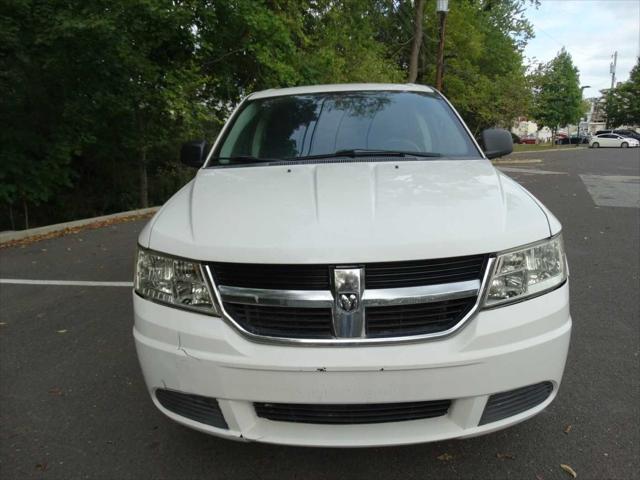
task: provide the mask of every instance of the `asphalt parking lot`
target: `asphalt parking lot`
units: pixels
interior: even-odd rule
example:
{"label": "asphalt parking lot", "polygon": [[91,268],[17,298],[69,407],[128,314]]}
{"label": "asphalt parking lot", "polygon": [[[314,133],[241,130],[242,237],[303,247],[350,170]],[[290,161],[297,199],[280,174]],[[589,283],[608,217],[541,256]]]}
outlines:
{"label": "asphalt parking lot", "polygon": [[[132,312],[130,287],[108,286],[0,283],[0,476],[4,478],[230,478],[320,478],[477,479],[500,478],[543,480],[572,478],[560,465],[567,464],[583,479],[638,478],[640,470],[640,150],[576,150],[515,155],[498,165],[541,199],[563,223],[565,241],[570,263],[573,337],[564,379],[557,400],[542,414],[513,428],[475,439],[390,448],[346,449],[297,448],[222,440],[183,428],[162,416],[150,402],[138,365],[131,334]],[[131,281],[136,237],[145,222],[130,222],[0,250],[0,279],[65,280],[124,282]]]}

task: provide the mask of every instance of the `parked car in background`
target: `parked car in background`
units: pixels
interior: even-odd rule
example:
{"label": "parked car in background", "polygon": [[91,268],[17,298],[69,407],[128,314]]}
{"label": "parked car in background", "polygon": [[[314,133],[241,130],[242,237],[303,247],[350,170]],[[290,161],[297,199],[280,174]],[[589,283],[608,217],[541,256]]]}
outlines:
{"label": "parked car in background", "polygon": [[532,135],[527,135],[526,137],[522,137],[521,139],[521,143],[526,144],[535,144],[537,143],[537,139]]}
{"label": "parked car in background", "polygon": [[516,133],[511,132],[511,136],[512,138],[513,144],[519,144],[523,143],[522,138],[515,134]]}
{"label": "parked car in background", "polygon": [[563,136],[557,138],[555,143],[559,145],[572,144],[585,144],[589,143],[589,137],[573,135],[569,137]]}
{"label": "parked car in background", "polygon": [[604,133],[606,134],[597,135],[592,138],[590,142],[590,148],[609,147],[618,147],[623,148],[632,147],[636,147],[640,146],[640,141],[633,138],[627,137],[613,133]]}
{"label": "parked car in background", "polygon": [[640,134],[634,130],[630,129],[616,129],[614,130],[600,130],[596,132],[596,135],[606,134],[611,133],[634,139],[640,141]]}

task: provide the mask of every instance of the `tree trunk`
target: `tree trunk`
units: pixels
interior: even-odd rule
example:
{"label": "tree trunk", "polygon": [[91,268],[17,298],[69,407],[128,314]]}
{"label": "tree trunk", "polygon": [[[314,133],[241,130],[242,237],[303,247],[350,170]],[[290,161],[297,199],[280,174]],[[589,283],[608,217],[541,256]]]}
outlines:
{"label": "tree trunk", "polygon": [[439,18],[439,41],[437,62],[436,75],[436,89],[442,93],[443,87],[444,63],[444,48],[445,36],[446,16],[446,12],[438,12]]}
{"label": "tree trunk", "polygon": [[418,70],[418,60],[423,37],[424,0],[415,0],[414,34],[413,39],[409,65],[408,83],[415,83],[417,78]]}
{"label": "tree trunk", "polygon": [[143,147],[141,151],[139,177],[139,192],[140,198],[139,202],[141,208],[146,208],[149,206],[148,197],[148,187],[147,164],[147,155],[146,148]]}
{"label": "tree trunk", "polygon": [[9,216],[10,220],[11,230],[16,230],[14,217],[13,211],[12,204],[9,204]]}
{"label": "tree trunk", "polygon": [[28,208],[27,204],[26,199],[23,198],[23,205],[24,219],[25,229],[29,229],[29,225]]}

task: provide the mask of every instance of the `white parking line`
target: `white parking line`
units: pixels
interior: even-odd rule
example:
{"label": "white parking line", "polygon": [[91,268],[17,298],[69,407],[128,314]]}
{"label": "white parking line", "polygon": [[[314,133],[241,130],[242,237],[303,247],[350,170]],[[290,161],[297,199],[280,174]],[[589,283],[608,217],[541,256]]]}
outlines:
{"label": "white parking line", "polygon": [[582,174],[580,176],[595,204],[599,206],[640,208],[640,176],[615,176],[611,175],[607,176]]}
{"label": "white parking line", "polygon": [[502,171],[508,172],[519,173],[523,173],[541,175],[568,175],[568,172],[560,172],[552,171],[537,169],[531,169],[515,167],[507,167],[499,166],[498,168]]}
{"label": "white parking line", "polygon": [[0,284],[12,284],[35,285],[51,285],[74,286],[87,286],[110,287],[132,287],[134,282],[112,282],[90,281],[53,280],[42,280],[20,279],[0,279]]}

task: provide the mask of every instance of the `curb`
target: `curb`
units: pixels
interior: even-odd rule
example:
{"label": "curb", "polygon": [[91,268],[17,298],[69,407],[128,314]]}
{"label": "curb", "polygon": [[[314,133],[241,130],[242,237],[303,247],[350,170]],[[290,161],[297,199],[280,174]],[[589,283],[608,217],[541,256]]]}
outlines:
{"label": "curb", "polygon": [[32,237],[54,235],[58,233],[89,226],[94,224],[116,220],[133,219],[132,217],[140,217],[154,213],[161,207],[151,207],[96,217],[78,220],[56,224],[24,230],[0,233],[0,244],[22,240]]}
{"label": "curb", "polygon": [[532,150],[521,151],[515,152],[515,151],[508,155],[533,154],[560,151],[573,151],[577,150],[588,149],[588,147],[567,147],[565,148],[544,149]]}

